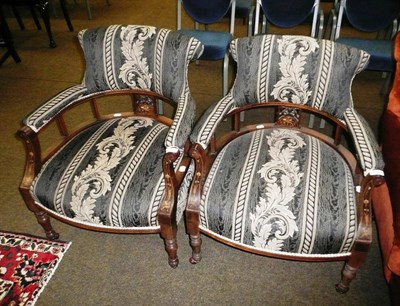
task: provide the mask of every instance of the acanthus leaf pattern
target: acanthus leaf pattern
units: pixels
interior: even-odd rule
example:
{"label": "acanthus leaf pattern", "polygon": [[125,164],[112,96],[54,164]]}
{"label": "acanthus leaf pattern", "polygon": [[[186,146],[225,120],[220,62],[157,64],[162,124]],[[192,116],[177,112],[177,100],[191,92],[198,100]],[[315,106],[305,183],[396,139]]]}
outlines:
{"label": "acanthus leaf pattern", "polygon": [[304,73],[304,68],[306,57],[309,53],[314,52],[319,46],[316,40],[312,38],[304,37],[299,38],[288,36],[282,36],[282,38],[278,40],[278,51],[281,57],[279,65],[282,76],[280,80],[275,84],[271,94],[276,99],[286,102],[291,102],[297,104],[306,104],[313,92],[309,90],[308,75]]}
{"label": "acanthus leaf pattern", "polygon": [[96,199],[104,195],[111,190],[111,183],[112,179],[109,172],[119,164],[122,158],[128,155],[130,151],[134,149],[135,132],[140,128],[144,127],[151,126],[153,120],[146,118],[142,118],[134,120],[128,118],[120,120],[112,135],[102,140],[97,146],[98,154],[93,164],[89,164],[80,174],[74,177],[74,182],[72,186],[72,193],[71,208],[75,215],[75,218],[81,221],[90,223],[101,224],[100,218],[94,215],[94,211]]}
{"label": "acanthus leaf pattern", "polygon": [[266,182],[265,197],[260,197],[258,203],[253,212],[250,213],[251,229],[253,236],[253,244],[256,247],[277,251],[282,249],[284,240],[292,236],[298,229],[296,223],[294,214],[290,211],[288,206],[295,196],[295,188],[298,186],[303,175],[300,171],[298,162],[294,160],[295,150],[306,145],[301,137],[293,131],[284,129],[277,129],[272,132],[267,141],[271,158],[258,172],[263,180]]}
{"label": "acanthus leaf pattern", "polygon": [[122,28],[120,36],[122,43],[121,49],[126,61],[121,67],[119,77],[131,88],[150,89],[152,81],[152,75],[149,70],[147,59],[143,55],[144,41],[153,36],[156,32],[156,28],[149,26],[147,27],[130,25]]}

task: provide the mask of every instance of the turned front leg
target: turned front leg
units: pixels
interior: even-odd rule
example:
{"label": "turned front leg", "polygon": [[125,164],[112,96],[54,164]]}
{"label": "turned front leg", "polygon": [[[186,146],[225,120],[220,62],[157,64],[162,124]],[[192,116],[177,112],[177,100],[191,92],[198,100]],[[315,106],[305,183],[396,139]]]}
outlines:
{"label": "turned front leg", "polygon": [[189,259],[189,262],[193,264],[195,264],[201,261],[201,248],[202,240],[200,235],[190,235],[190,245],[192,249],[192,255]]}
{"label": "turned front leg", "polygon": [[342,271],[342,277],[340,283],[336,284],[336,286],[335,287],[337,292],[341,293],[345,293],[349,290],[349,286],[350,282],[354,279],[358,270],[359,269],[351,267],[348,263],[346,263]]}
{"label": "turned front leg", "polygon": [[55,240],[59,238],[59,233],[56,232],[53,228],[51,224],[48,214],[44,211],[39,210],[34,212],[38,222],[43,228],[48,239]]}
{"label": "turned front leg", "polygon": [[176,239],[164,239],[165,247],[165,249],[168,255],[168,261],[169,265],[173,268],[175,268],[178,266],[179,262],[179,260],[177,254],[178,245]]}

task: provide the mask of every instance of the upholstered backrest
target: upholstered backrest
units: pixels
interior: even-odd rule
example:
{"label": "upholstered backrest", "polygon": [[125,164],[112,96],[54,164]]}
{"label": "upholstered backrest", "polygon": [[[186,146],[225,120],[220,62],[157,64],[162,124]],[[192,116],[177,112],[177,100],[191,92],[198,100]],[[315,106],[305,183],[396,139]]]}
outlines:
{"label": "upholstered backrest", "polygon": [[298,25],[305,21],[312,13],[315,5],[318,5],[318,1],[312,0],[287,0],[283,1],[269,0],[260,0],[264,14],[267,17],[268,21],[277,26],[287,28],[293,27]]}
{"label": "upholstered backrest", "polygon": [[224,17],[227,13],[231,5],[232,0],[181,0],[187,14],[194,20],[200,23],[205,24],[209,24],[214,23],[218,21]]}
{"label": "upholstered backrest", "polygon": [[187,81],[187,66],[189,61],[195,59],[201,54],[202,50],[200,43],[194,39],[166,29],[160,29],[150,26],[126,25],[111,25],[113,26],[84,30],[79,33],[79,39],[84,53],[86,64],[84,83],[90,93],[112,89],[134,88],[154,91],[175,101],[178,100]]}
{"label": "upholstered backrest", "polygon": [[354,76],[366,67],[369,57],[366,52],[327,40],[318,40],[306,36],[265,35],[237,39],[231,42],[231,54],[238,64],[236,79],[231,92],[236,105],[243,105],[249,103],[277,101],[308,105],[327,112],[343,120],[343,112],[349,107],[353,106],[351,91],[351,87]]}
{"label": "upholstered backrest", "polygon": [[347,18],[353,27],[359,30],[369,32],[373,32],[385,29],[392,24],[394,19],[398,18],[400,11],[400,0],[365,0],[361,1],[357,0],[347,0],[345,1],[341,0],[340,3],[345,9]]}

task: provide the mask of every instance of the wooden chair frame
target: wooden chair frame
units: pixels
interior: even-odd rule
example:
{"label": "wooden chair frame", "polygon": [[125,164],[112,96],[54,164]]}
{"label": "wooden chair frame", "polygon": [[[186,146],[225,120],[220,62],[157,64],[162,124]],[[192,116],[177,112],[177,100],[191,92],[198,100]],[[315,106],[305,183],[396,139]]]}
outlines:
{"label": "wooden chair frame", "polygon": [[[294,129],[317,138],[335,149],[343,158],[352,170],[355,184],[360,188],[357,200],[357,212],[358,216],[357,237],[350,256],[312,258],[299,255],[277,255],[267,251],[256,251],[245,246],[236,244],[231,241],[222,238],[207,231],[207,235],[228,245],[256,254],[293,260],[310,261],[334,261],[345,260],[346,263],[342,271],[341,281],[336,286],[337,291],[343,293],[348,291],[351,280],[355,278],[356,272],[365,261],[372,241],[372,214],[371,193],[374,188],[384,183],[384,177],[370,175],[364,176],[354,154],[343,144],[344,136],[349,132],[344,123],[331,115],[304,105],[295,105],[291,103],[271,102],[265,103],[249,104],[243,107],[239,107],[227,114],[226,118],[233,117],[233,129],[220,136],[212,138],[208,147],[204,148],[199,144],[194,144],[191,148],[189,153],[195,162],[195,173],[190,190],[186,212],[186,229],[189,236],[192,249],[191,263],[198,263],[201,259],[201,247],[202,241],[200,235],[201,231],[199,227],[200,205],[200,199],[206,178],[215,158],[225,145],[234,139],[240,137],[245,134],[260,129],[273,129],[277,127]],[[256,124],[240,127],[240,112],[262,107],[275,107],[275,122]],[[310,112],[332,124],[333,130],[332,136],[322,133],[322,129],[316,131],[306,127],[306,123],[301,123],[302,114]]]}

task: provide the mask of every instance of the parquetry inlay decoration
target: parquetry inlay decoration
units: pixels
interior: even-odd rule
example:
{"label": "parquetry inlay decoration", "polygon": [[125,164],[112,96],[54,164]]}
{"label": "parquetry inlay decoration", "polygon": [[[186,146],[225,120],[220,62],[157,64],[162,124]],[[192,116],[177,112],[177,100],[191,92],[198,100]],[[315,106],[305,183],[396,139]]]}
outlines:
{"label": "parquetry inlay decoration", "polygon": [[295,188],[298,186],[303,175],[299,170],[298,162],[294,160],[294,156],[296,149],[305,146],[305,142],[294,131],[282,129],[277,129],[272,132],[268,139],[269,153],[271,160],[264,164],[258,172],[266,182],[265,197],[260,197],[258,204],[253,213],[250,213],[251,229],[253,236],[253,243],[255,247],[263,248],[277,251],[281,250],[285,239],[292,236],[298,230],[293,213],[288,208],[289,202],[293,200],[295,196]]}
{"label": "parquetry inlay decoration", "polygon": [[111,180],[110,171],[118,165],[121,159],[128,155],[131,150],[134,149],[135,132],[140,128],[150,126],[153,121],[147,118],[139,118],[141,120],[121,119],[118,125],[114,130],[114,134],[100,142],[97,146],[98,154],[94,163],[87,166],[79,175],[75,176],[72,188],[72,195],[71,208],[75,214],[75,218],[85,222],[101,224],[100,218],[94,215],[94,211],[96,199],[104,195],[111,190]]}
{"label": "parquetry inlay decoration", "polygon": [[274,89],[271,93],[274,97],[280,101],[284,101],[299,104],[306,104],[310,99],[312,92],[309,88],[308,75],[303,73],[307,55],[315,51],[319,46],[315,39],[304,37],[298,37],[282,36],[282,39],[278,39],[278,51],[281,57],[281,61],[279,65],[282,76],[280,80],[274,85]]}
{"label": "parquetry inlay decoration", "polygon": [[[120,69],[119,77],[131,88],[136,88],[149,89],[152,82],[152,75],[149,71],[149,67],[146,58],[143,58],[143,46],[145,40],[152,37],[156,32],[156,28],[152,27],[133,26],[122,27],[120,36],[122,41],[121,49],[126,61]],[[139,29],[142,33],[137,33]]]}

